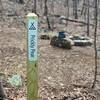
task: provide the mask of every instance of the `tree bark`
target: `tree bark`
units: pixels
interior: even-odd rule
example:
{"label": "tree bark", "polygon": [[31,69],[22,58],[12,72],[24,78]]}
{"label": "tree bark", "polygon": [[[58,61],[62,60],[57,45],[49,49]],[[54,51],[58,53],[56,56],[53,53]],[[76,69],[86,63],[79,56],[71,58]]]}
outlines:
{"label": "tree bark", "polygon": [[88,3],[88,7],[86,8],[88,8],[87,21],[87,36],[89,36],[90,28],[90,13],[89,2],[90,4],[89,0],[86,2]]}
{"label": "tree bark", "polygon": [[33,0],[33,7],[32,11],[33,13],[37,13],[37,0]]}
{"label": "tree bark", "polygon": [[[51,4],[52,14],[56,13],[54,11],[54,0],[50,1],[53,2]],[[54,27],[54,16],[52,19],[52,30]]]}
{"label": "tree bark", "polygon": [[78,4],[77,0],[73,0],[73,14],[76,20],[77,19],[78,19],[77,6],[77,2]]}
{"label": "tree bark", "polygon": [[[65,0],[66,2],[65,1],[66,5],[65,6],[67,10],[67,19],[69,19],[69,0]],[[68,24],[68,20],[66,20],[66,27]]]}
{"label": "tree bark", "polygon": [[51,29],[51,27],[48,15],[48,11],[47,0],[45,0],[44,3],[45,5],[44,14],[46,17],[48,28],[50,31]]}
{"label": "tree bark", "polygon": [[3,9],[2,1],[0,0],[0,14],[1,16],[0,17],[2,17]]}
{"label": "tree bark", "polygon": [[83,2],[81,13],[82,16],[84,11],[85,5],[85,0]]}
{"label": "tree bark", "polygon": [[98,11],[97,0],[95,0],[95,25],[94,38],[94,45],[95,57],[95,70],[93,83],[92,88],[94,88],[96,84],[97,76],[97,50],[96,45],[97,35],[96,37],[97,33],[97,23],[98,15]]}

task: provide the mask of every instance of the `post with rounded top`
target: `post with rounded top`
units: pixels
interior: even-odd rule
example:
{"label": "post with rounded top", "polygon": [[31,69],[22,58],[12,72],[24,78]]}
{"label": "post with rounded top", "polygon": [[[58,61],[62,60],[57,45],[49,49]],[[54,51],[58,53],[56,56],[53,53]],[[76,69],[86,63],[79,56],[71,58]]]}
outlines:
{"label": "post with rounded top", "polygon": [[28,95],[27,100],[38,100],[38,69],[37,62],[38,58],[37,55],[38,57],[37,52],[38,52],[37,49],[37,41],[38,37],[37,32],[38,28],[37,30],[38,26],[38,19],[37,15],[33,13],[29,13],[27,16],[27,49],[28,47],[27,52],[27,97]]}

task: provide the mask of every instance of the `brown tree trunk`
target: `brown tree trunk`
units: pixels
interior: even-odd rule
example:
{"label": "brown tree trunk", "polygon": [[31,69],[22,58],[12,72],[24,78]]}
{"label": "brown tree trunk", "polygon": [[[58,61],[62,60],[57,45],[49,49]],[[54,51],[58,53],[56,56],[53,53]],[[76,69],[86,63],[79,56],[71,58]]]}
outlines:
{"label": "brown tree trunk", "polygon": [[94,88],[96,84],[97,76],[97,50],[96,45],[97,35],[96,37],[97,33],[97,22],[98,16],[97,18],[98,14],[98,11],[97,0],[95,0],[95,25],[94,38],[94,45],[95,57],[95,70],[93,83],[92,88]]}
{"label": "brown tree trunk", "polygon": [[88,3],[87,7],[88,5],[87,9],[88,7],[87,11],[88,9],[87,16],[87,36],[89,36],[90,28],[90,11],[89,4],[90,4],[89,0],[86,2]]}
{"label": "brown tree trunk", "polygon": [[[67,19],[69,19],[69,0],[65,0],[65,6],[67,10]],[[68,24],[68,20],[66,20],[66,27]]]}
{"label": "brown tree trunk", "polygon": [[43,0],[40,0],[40,7],[42,11],[43,8]]}
{"label": "brown tree trunk", "polygon": [[37,0],[33,0],[33,7],[32,11],[33,13],[37,13]]}
{"label": "brown tree trunk", "polygon": [[83,2],[81,13],[82,16],[84,11],[85,5],[85,0]]}
{"label": "brown tree trunk", "polygon": [[81,16],[84,15],[84,20],[86,20],[86,15],[87,9],[86,5],[87,7],[87,2],[88,1],[84,0],[83,3],[81,14]]}
{"label": "brown tree trunk", "polygon": [[77,18],[78,20],[78,16],[77,9],[78,4],[77,0],[73,0],[73,14],[76,20]]}
{"label": "brown tree trunk", "polygon": [[3,8],[2,1],[0,0],[0,16],[1,14],[0,18],[1,17],[3,12]]}
{"label": "brown tree trunk", "polygon": [[44,1],[45,6],[44,11],[44,15],[46,16],[47,26],[48,24],[48,29],[51,30],[51,27],[48,15],[48,11],[47,0]]}
{"label": "brown tree trunk", "polygon": [[[53,2],[51,4],[52,14],[54,15],[55,11],[54,13],[54,0],[50,1]],[[54,17],[52,19],[52,30],[54,27]]]}
{"label": "brown tree trunk", "polygon": [[5,20],[5,18],[3,16],[3,12],[4,8],[2,4],[2,0],[0,0],[0,20],[6,21]]}

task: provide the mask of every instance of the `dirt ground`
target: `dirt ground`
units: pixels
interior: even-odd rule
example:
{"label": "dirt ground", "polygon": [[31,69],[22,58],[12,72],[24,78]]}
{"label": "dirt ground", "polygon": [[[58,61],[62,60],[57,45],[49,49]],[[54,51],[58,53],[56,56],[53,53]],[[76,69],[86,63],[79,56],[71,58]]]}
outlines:
{"label": "dirt ground", "polygon": [[[96,88],[92,90],[91,87],[93,82],[94,74],[94,67],[95,69],[94,62],[94,51],[93,46],[89,47],[75,47],[73,46],[71,50],[66,50],[52,47],[49,40],[41,40],[40,37],[38,42],[39,52],[39,67],[38,65],[39,71],[39,100],[100,100],[100,59],[98,59],[98,74],[97,79]],[[26,88],[26,62],[27,50],[26,52],[27,45],[26,47],[27,41],[27,32],[25,28],[19,26],[13,25],[5,25],[6,23],[5,21],[0,27],[0,67],[1,73],[3,72],[2,78],[3,84],[8,96],[11,98],[19,100],[26,100],[27,95]],[[23,85],[18,89],[15,87],[13,87],[9,84],[8,79],[14,74],[20,74],[22,78]],[[75,25],[75,24],[70,23],[66,30],[69,32],[74,33],[72,32],[78,33],[83,32],[83,28]],[[44,32],[40,30],[39,35],[43,33]],[[91,34],[93,33],[92,31]],[[99,56],[100,58],[100,53]]]}

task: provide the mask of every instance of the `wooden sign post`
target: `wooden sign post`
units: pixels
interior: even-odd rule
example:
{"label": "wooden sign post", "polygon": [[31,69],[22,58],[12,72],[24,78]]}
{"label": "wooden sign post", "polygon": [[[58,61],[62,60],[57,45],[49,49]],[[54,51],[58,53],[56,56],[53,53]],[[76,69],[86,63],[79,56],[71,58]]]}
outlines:
{"label": "wooden sign post", "polygon": [[37,59],[38,61],[37,56],[38,56],[37,53],[37,29],[38,19],[37,15],[33,13],[29,13],[27,16],[27,26],[28,30],[27,28],[28,32],[27,37],[28,37],[27,42],[28,51],[27,64],[27,94],[28,96],[27,100],[37,100],[38,98],[38,72]]}

